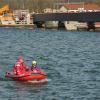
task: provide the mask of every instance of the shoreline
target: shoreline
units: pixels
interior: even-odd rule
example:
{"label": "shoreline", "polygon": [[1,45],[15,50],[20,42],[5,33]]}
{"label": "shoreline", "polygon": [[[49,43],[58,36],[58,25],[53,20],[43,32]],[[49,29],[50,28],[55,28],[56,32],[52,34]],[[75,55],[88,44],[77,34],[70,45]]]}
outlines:
{"label": "shoreline", "polygon": [[29,27],[34,28],[36,26],[33,24],[17,24],[13,25],[0,25],[0,27],[16,27],[14,28],[21,27]]}
{"label": "shoreline", "polygon": [[[32,24],[17,24],[13,25],[9,24],[10,25],[4,25],[0,24],[0,27],[7,28],[31,28],[29,29],[37,28],[36,25]],[[87,31],[87,26],[85,25],[77,25],[77,29],[75,30],[72,31]],[[100,25],[95,25],[95,31],[100,31]],[[44,27],[44,29],[54,29],[54,27],[53,26],[49,28],[47,27],[48,28]],[[66,31],[71,31],[73,30],[68,30],[65,28]],[[59,29],[56,27],[55,29],[58,29],[59,31],[60,27]]]}

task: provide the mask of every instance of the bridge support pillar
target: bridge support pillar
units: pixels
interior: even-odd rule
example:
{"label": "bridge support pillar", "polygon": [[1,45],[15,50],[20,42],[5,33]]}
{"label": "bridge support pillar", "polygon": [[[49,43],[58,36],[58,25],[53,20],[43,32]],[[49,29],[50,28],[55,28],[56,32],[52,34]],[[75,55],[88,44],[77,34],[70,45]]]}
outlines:
{"label": "bridge support pillar", "polygon": [[65,25],[63,21],[59,21],[58,24],[58,29],[63,28],[65,28]]}
{"label": "bridge support pillar", "polygon": [[87,31],[91,31],[89,30],[93,29],[91,30],[95,31],[95,23],[93,22],[87,22],[87,28],[88,26]]}
{"label": "bridge support pillar", "polygon": [[44,24],[46,23],[44,21],[40,21],[38,22],[34,22],[35,25],[36,23],[37,28],[44,28],[46,26]]}

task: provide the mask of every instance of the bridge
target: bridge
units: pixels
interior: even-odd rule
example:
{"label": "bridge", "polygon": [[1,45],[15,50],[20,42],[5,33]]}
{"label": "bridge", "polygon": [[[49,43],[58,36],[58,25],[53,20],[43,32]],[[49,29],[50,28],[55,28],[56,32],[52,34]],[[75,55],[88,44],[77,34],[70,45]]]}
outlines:
{"label": "bridge", "polygon": [[57,21],[61,23],[65,21],[75,21],[82,22],[86,22],[92,25],[93,27],[93,23],[98,22],[100,22],[100,12],[82,12],[78,13],[45,13],[33,14],[33,21],[36,25],[37,23],[37,27],[39,24],[41,27],[41,24],[46,22],[47,21]]}
{"label": "bridge", "polygon": [[75,21],[88,22],[92,21],[93,22],[100,22],[100,12],[82,12],[80,13],[47,13],[33,14],[34,22],[43,21]]}

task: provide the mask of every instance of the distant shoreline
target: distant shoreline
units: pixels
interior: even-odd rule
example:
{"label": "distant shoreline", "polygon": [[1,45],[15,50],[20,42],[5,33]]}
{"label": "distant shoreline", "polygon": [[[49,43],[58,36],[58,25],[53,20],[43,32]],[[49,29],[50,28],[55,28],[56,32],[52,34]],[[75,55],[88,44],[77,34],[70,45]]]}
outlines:
{"label": "distant shoreline", "polygon": [[34,27],[36,25],[32,24],[18,24],[12,25],[8,24],[10,25],[0,25],[0,27]]}

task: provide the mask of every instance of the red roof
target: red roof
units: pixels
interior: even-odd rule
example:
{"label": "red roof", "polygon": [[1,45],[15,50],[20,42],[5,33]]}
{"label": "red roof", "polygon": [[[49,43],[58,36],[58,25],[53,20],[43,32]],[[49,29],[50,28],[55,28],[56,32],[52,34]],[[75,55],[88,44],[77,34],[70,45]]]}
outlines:
{"label": "red roof", "polygon": [[77,10],[79,8],[84,8],[86,10],[100,10],[100,6],[96,5],[98,4],[92,3],[81,3],[75,4],[77,3],[70,3],[72,4],[68,3],[70,4],[65,4],[64,7],[70,10]]}

